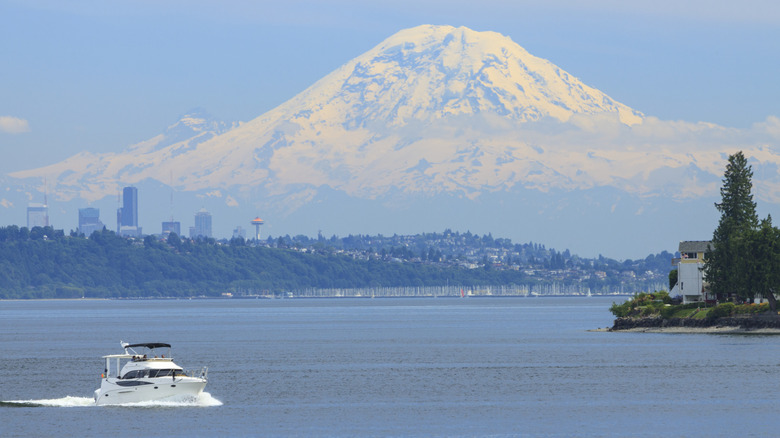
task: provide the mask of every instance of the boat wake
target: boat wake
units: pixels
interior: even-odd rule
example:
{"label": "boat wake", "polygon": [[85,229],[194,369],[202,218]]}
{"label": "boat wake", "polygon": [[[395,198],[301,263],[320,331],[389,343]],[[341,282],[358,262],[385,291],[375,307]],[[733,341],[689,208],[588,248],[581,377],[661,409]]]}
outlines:
{"label": "boat wake", "polygon": [[[173,397],[162,400],[140,402],[106,406],[121,407],[206,407],[221,406],[223,403],[206,392],[202,392],[198,397],[184,396]],[[96,407],[93,397],[81,397],[67,396],[62,398],[56,399],[24,400],[0,401],[0,407]]]}
{"label": "boat wake", "polygon": [[83,397],[68,396],[57,399],[22,400],[4,401],[0,401],[0,406],[9,407],[76,407],[95,406],[95,403],[92,397]]}
{"label": "boat wake", "polygon": [[160,400],[152,401],[147,401],[131,403],[126,403],[112,406],[143,407],[204,407],[221,406],[223,403],[206,392],[203,392],[196,397],[192,396],[175,396]]}

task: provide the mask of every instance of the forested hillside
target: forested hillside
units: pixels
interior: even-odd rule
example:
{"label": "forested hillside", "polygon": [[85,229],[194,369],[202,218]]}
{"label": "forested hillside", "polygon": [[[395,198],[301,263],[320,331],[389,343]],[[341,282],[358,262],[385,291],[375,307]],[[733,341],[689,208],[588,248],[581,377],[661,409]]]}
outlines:
{"label": "forested hillside", "polygon": [[197,241],[183,240],[173,234],[164,242],[150,235],[142,240],[125,239],[110,231],[97,232],[88,238],[67,235],[50,227],[28,229],[11,226],[0,229],[0,298],[163,297],[219,296],[223,293],[239,291],[246,294],[277,294],[307,288],[414,286],[453,284],[509,284],[521,282],[524,275],[517,271],[446,268],[426,264],[389,262],[378,259],[358,260],[340,254],[315,254],[286,249],[247,246],[243,240],[237,239],[223,245],[210,239]]}

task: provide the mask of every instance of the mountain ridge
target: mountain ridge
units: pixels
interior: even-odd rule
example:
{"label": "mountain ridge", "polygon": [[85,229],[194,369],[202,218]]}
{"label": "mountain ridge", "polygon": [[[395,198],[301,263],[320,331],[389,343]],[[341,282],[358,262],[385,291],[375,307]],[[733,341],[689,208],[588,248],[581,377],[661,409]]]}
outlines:
{"label": "mountain ridge", "polygon": [[[343,65],[281,105],[244,123],[223,123],[200,116],[186,115],[161,135],[116,153],[92,154],[87,151],[50,166],[11,173],[17,191],[30,199],[42,192],[45,179],[58,200],[95,202],[115,196],[123,185],[169,186],[192,212],[204,206],[226,216],[261,214],[285,227],[326,228],[343,234],[379,232],[401,228],[404,234],[447,227],[502,234],[502,229],[479,229],[476,223],[512,230],[512,224],[495,221],[495,210],[535,226],[571,229],[582,226],[615,235],[616,224],[630,223],[655,230],[655,238],[647,238],[643,245],[649,245],[664,228],[675,227],[675,233],[702,238],[694,224],[709,221],[701,215],[716,196],[725,156],[740,142],[764,169],[780,164],[780,157],[774,150],[747,138],[746,133],[705,123],[664,122],[614,100],[546,60],[535,57],[506,37],[493,32],[478,32],[462,27],[424,25],[401,31]],[[761,195],[779,198],[780,177],[769,175],[756,185]],[[662,212],[675,211],[698,219],[680,227]],[[343,219],[345,215],[366,217],[368,209],[377,211],[368,224]],[[458,216],[469,217],[459,225],[434,222]],[[234,227],[214,216],[223,236]],[[580,197],[578,210],[565,217],[574,197]],[[771,139],[775,129],[771,117],[763,128]],[[601,248],[603,241],[590,231],[593,248]],[[666,247],[643,248],[642,253],[656,252]],[[547,241],[557,247],[570,247],[566,242]],[[529,241],[515,232],[507,237]],[[560,237],[554,230],[544,230],[549,236]],[[348,223],[361,229],[344,229]]]}
{"label": "mountain ridge", "polygon": [[[166,183],[172,174],[177,189],[227,188],[238,185],[266,185],[271,193],[285,193],[290,185],[334,186],[356,196],[374,198],[387,193],[387,187],[400,186],[411,192],[422,190],[435,193],[462,190],[469,197],[483,188],[489,189],[518,183],[507,175],[495,179],[473,169],[488,165],[513,163],[533,157],[537,149],[516,142],[509,148],[486,141],[475,145],[486,129],[512,131],[512,122],[540,121],[547,117],[566,122],[576,113],[598,114],[611,110],[623,124],[641,124],[641,114],[608,98],[547,61],[532,56],[508,38],[492,32],[483,33],[449,26],[422,26],[398,32],[368,52],[357,57],[280,106],[244,124],[233,124],[227,129],[216,121],[191,139],[163,134],[167,142],[158,137],[129,147],[125,154],[82,155],[78,158],[105,162],[94,169],[103,171],[84,173],[92,178],[132,183],[148,177]],[[533,185],[534,172],[550,173],[549,166],[532,163],[525,175]],[[45,170],[16,172],[15,177],[40,176]],[[472,145],[452,144],[453,137],[465,136]],[[133,169],[105,163],[123,161]],[[186,163],[171,162],[186,153]],[[464,172],[463,163],[473,166]],[[185,125],[186,116],[176,124]],[[56,180],[59,175],[51,174],[47,177]],[[496,51],[506,59],[499,61]]]}

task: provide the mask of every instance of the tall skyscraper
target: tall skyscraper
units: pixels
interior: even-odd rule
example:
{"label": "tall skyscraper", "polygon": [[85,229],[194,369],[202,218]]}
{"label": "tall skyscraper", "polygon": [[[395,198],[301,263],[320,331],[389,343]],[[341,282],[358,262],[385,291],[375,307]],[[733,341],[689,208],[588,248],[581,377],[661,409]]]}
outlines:
{"label": "tall skyscraper", "polygon": [[100,221],[99,214],[99,209],[95,208],[81,208],[78,210],[79,214],[79,219],[78,226],[79,232],[88,237],[95,231],[100,231],[104,228],[104,224]]}
{"label": "tall skyscraper", "polygon": [[27,228],[31,229],[36,226],[43,227],[49,226],[48,207],[46,204],[34,203],[30,203],[27,208]]}
{"label": "tall skyscraper", "polygon": [[138,227],[138,195],[137,188],[133,187],[125,187],[123,190],[123,194],[122,221],[121,225],[125,226]]}
{"label": "tall skyscraper", "polygon": [[201,210],[195,213],[195,226],[190,229],[190,237],[194,239],[198,237],[205,237],[212,238],[212,218],[209,212],[202,208]]}
{"label": "tall skyscraper", "polygon": [[119,234],[124,236],[141,237],[141,227],[138,226],[138,193],[137,188],[130,186],[124,187],[122,197],[122,207],[117,210],[118,230]]}

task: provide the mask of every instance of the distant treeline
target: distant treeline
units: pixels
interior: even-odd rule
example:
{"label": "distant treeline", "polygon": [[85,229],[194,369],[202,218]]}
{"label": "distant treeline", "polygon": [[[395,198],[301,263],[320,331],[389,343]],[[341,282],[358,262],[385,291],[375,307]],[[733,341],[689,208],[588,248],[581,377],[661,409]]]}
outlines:
{"label": "distant treeline", "polygon": [[514,270],[466,269],[419,263],[401,263],[377,259],[359,260],[335,253],[315,254],[288,249],[248,246],[243,239],[234,239],[225,243],[217,243],[213,239],[185,240],[172,233],[165,241],[149,235],[141,240],[126,239],[106,230],[94,233],[88,238],[47,227],[35,227],[30,230],[24,227],[0,227],[0,299],[71,298],[172,297],[217,296],[227,292],[244,294],[275,295],[310,288],[368,288],[372,287],[501,284],[519,284],[524,282],[524,273]]}
{"label": "distant treeline", "polygon": [[480,264],[497,263],[505,267],[512,266],[524,269],[557,270],[574,269],[611,272],[620,271],[632,271],[638,276],[650,270],[659,273],[666,277],[670,269],[670,263],[674,255],[665,251],[641,259],[619,261],[602,256],[595,258],[586,258],[571,254],[569,250],[557,251],[542,244],[532,242],[524,243],[514,243],[508,238],[495,238],[490,234],[480,236],[467,231],[463,233],[447,229],[442,233],[422,233],[414,235],[354,235],[311,238],[305,235],[268,237],[265,245],[281,248],[309,248],[327,250],[361,251],[379,254],[382,258],[389,257],[409,261],[415,260],[453,263],[459,261],[475,262]]}

